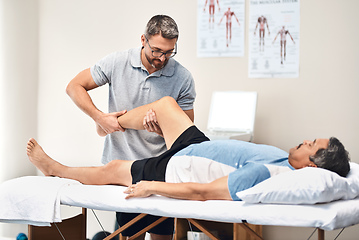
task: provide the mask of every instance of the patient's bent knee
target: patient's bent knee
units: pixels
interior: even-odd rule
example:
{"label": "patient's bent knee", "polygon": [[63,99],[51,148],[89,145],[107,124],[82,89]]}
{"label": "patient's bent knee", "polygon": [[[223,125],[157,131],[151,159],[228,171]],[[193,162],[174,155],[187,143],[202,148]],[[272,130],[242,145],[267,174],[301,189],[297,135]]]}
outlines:
{"label": "patient's bent knee", "polygon": [[164,96],[166,97],[163,97],[159,100],[166,103],[176,103],[175,99],[173,97],[169,96]]}
{"label": "patient's bent knee", "polygon": [[177,105],[177,102],[176,101],[173,97],[167,96],[164,97],[159,100],[159,106],[161,109],[166,108],[170,108]]}

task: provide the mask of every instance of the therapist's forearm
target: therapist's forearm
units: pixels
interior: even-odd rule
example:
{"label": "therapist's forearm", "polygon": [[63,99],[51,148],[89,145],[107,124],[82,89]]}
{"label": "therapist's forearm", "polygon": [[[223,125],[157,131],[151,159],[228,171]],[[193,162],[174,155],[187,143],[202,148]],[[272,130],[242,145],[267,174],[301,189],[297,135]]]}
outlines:
{"label": "therapist's forearm", "polygon": [[92,100],[88,92],[90,90],[97,87],[95,83],[88,84],[88,86],[81,82],[84,82],[84,78],[88,80],[85,81],[91,81],[87,79],[91,77],[89,69],[86,69],[78,74],[68,85],[66,88],[66,92],[72,100],[80,109],[94,120],[97,121],[97,120],[102,113],[95,105]]}
{"label": "therapist's forearm", "polygon": [[70,97],[77,106],[85,113],[89,116],[96,122],[97,122],[103,112],[98,109],[94,104],[92,100],[86,90],[82,89],[79,87],[77,87],[78,89],[76,94],[72,95],[69,94]]}
{"label": "therapist's forearm", "polygon": [[96,107],[87,91],[80,85],[72,84],[71,88],[67,88],[67,93],[75,104],[85,113],[89,116],[96,122],[101,114],[102,114],[102,111],[101,111]]}

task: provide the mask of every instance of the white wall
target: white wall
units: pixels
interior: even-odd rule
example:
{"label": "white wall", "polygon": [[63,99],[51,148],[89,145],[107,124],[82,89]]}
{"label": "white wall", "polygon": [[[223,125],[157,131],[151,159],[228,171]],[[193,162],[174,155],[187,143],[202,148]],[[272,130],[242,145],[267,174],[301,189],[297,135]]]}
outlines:
{"label": "white wall", "polygon": [[[140,46],[140,37],[149,18],[153,15],[161,13],[170,15],[176,20],[180,28],[179,53],[175,58],[191,71],[195,79],[198,97],[195,106],[196,124],[202,129],[206,128],[211,93],[216,90],[244,90],[257,91],[259,95],[255,137],[254,142],[271,144],[286,150],[306,139],[336,136],[345,144],[355,162],[359,162],[359,150],[356,146],[356,139],[359,131],[356,127],[359,117],[357,106],[359,102],[358,84],[359,69],[356,65],[359,61],[359,49],[357,45],[359,38],[358,29],[353,19],[359,6],[359,2],[355,0],[339,1],[331,0],[301,1],[300,77],[295,79],[248,79],[248,43],[246,38],[246,52],[243,58],[196,58],[196,0],[159,0],[155,1],[139,0],[135,1],[103,0],[38,0],[39,22],[39,85],[38,92],[31,88],[31,97],[38,95],[38,139],[48,154],[65,164],[74,165],[99,165],[102,151],[103,139],[96,136],[93,122],[75,106],[65,92],[66,84],[81,70],[90,66],[110,52]],[[264,232],[266,239],[290,239],[303,239],[309,236],[311,229],[265,227]],[[93,99],[97,106],[105,112],[107,108],[107,89],[104,87],[91,92]],[[353,239],[359,232],[356,226],[347,229],[341,239]],[[29,13],[23,11],[26,6],[19,6],[19,11],[26,20]],[[26,113],[34,119],[36,110],[31,109]],[[113,220],[106,222],[106,228],[112,230]],[[27,42],[28,38],[21,38],[25,41],[17,40],[20,46]],[[32,10],[36,5],[35,0],[29,3]],[[248,20],[249,1],[247,0],[246,12]],[[15,149],[21,149],[18,145],[10,145]],[[25,143],[20,136],[17,141]],[[36,31],[36,25],[29,29]],[[97,231],[92,226],[90,231]],[[17,0],[13,2],[30,2]],[[22,92],[18,96],[27,95]],[[28,30],[28,26],[22,26]]]}
{"label": "white wall", "polygon": [[[356,66],[359,57],[357,44],[359,35],[355,24],[350,17],[355,15],[359,3],[353,0],[342,3],[338,1],[301,1],[301,32],[300,77],[296,79],[248,79],[247,74],[248,63],[247,56],[240,58],[196,58],[196,9],[197,1],[191,0],[154,1],[78,0],[41,0],[40,5],[40,44],[39,139],[48,152],[64,163],[73,165],[90,164],[99,164],[102,150],[102,140],[95,135],[93,122],[79,110],[64,93],[65,86],[79,71],[90,66],[110,52],[139,46],[140,38],[145,24],[152,15],[160,13],[171,15],[178,23],[180,31],[178,60],[192,72],[195,78],[198,95],[195,108],[197,126],[205,129],[211,92],[215,90],[258,90],[259,96],[255,142],[273,144],[286,150],[305,139],[313,139],[317,137],[329,137],[334,135],[340,138],[350,151],[354,161],[358,161],[359,151],[355,146],[355,139],[358,131],[355,127],[359,117],[356,107],[358,103],[358,70]],[[273,228],[265,228],[265,233],[272,239],[288,239],[288,234],[294,231],[299,239],[303,239],[302,229],[281,229],[282,235],[277,237]],[[94,100],[100,109],[106,110],[107,98],[107,88],[92,92]]]}
{"label": "white wall", "polygon": [[34,173],[33,168],[27,160],[26,153],[26,142],[29,137],[37,133],[37,103],[38,61],[37,57],[38,53],[38,15],[36,1],[6,0],[1,0],[1,36],[1,57],[0,62],[1,76],[0,80],[1,92],[0,98],[1,106],[1,132],[0,136],[1,142],[1,161],[2,167],[0,173],[0,181],[22,175]]}
{"label": "white wall", "polygon": [[[102,149],[102,140],[95,135],[92,120],[79,111],[64,92],[67,83],[81,70],[90,66],[110,52],[140,46],[140,36],[149,17],[158,13],[165,13],[174,17],[180,27],[179,54],[175,57],[194,74],[198,95],[195,107],[197,126],[205,129],[211,92],[215,90],[254,90],[259,92],[258,113],[255,141],[276,145],[286,150],[304,140],[319,137],[328,137],[334,135],[341,139],[350,151],[354,161],[359,158],[359,149],[355,147],[356,130],[354,126],[359,121],[359,115],[355,108],[359,98],[357,92],[359,82],[355,81],[359,71],[356,66],[359,57],[357,44],[359,35],[356,27],[350,16],[354,15],[358,2],[353,0],[342,3],[338,1],[301,1],[301,32],[300,77],[295,79],[248,79],[247,74],[247,54],[242,58],[196,58],[196,1],[187,0],[157,1],[155,7],[152,2],[143,0],[134,1],[98,0],[40,1],[40,46],[39,137],[52,151],[53,146],[56,154],[72,163],[74,158],[80,157],[97,163]],[[106,111],[107,97],[107,89],[93,91],[95,104],[100,108]],[[58,152],[58,143],[65,144],[70,150]],[[83,139],[92,139],[88,143]]]}
{"label": "white wall", "polygon": [[[0,134],[0,183],[5,180],[26,175],[34,175],[36,171],[27,159],[26,152],[26,143],[29,138],[37,135],[37,120],[38,58],[38,8],[36,0],[1,0],[0,3]],[[26,231],[26,226],[22,225],[14,225],[0,224],[0,236],[16,236],[17,233]]]}
{"label": "white wall", "polygon": [[[301,1],[301,32],[300,79],[248,79],[247,74],[248,63],[247,56],[240,58],[196,58],[196,9],[197,1],[191,0],[154,1],[80,0],[41,0],[40,5],[40,42],[39,139],[49,153],[66,164],[76,165],[87,164],[99,164],[102,150],[102,140],[95,135],[93,122],[79,110],[64,93],[65,86],[79,71],[90,66],[110,52],[139,46],[140,40],[145,24],[152,15],[160,13],[171,15],[178,23],[180,31],[178,60],[192,72],[195,78],[198,95],[195,108],[197,126],[205,129],[211,92],[215,90],[254,90],[259,92],[258,113],[255,141],[275,145],[284,149],[288,149],[305,139],[313,139],[317,137],[328,137],[334,135],[340,138],[350,151],[354,161],[359,158],[359,151],[355,146],[356,129],[354,124],[358,122],[358,113],[355,109],[359,101],[357,92],[358,86],[356,79],[358,72],[356,65],[358,61],[358,33],[350,16],[354,16],[359,3],[355,1],[346,1],[344,5],[338,1]],[[101,109],[106,110],[107,98],[107,88],[92,92],[95,103]],[[266,228],[265,233],[273,239],[280,239],[271,228]],[[285,232],[292,232],[296,230],[281,229],[283,239],[289,239]],[[302,230],[297,230],[296,235],[303,240]]]}

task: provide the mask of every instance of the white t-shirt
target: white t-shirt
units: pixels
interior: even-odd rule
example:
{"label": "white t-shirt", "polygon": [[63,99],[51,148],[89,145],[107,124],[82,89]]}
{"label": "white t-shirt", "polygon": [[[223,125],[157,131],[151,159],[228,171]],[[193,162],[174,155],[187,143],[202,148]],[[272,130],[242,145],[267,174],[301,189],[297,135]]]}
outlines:
{"label": "white t-shirt", "polygon": [[237,192],[251,187],[268,178],[281,172],[295,169],[288,163],[288,153],[278,148],[271,146],[246,142],[235,140],[219,140],[217,141],[208,141],[197,144],[193,144],[178,152],[170,159],[166,169],[166,182],[172,182],[176,183],[183,182],[192,182],[207,183],[217,179],[228,175],[228,187],[233,200],[240,200],[236,195]]}

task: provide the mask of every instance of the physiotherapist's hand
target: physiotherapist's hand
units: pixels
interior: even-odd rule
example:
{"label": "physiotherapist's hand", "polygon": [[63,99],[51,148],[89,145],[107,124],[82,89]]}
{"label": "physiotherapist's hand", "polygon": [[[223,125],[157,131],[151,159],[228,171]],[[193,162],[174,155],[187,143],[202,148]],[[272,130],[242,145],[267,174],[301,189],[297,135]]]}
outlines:
{"label": "physiotherapist's hand", "polygon": [[127,194],[129,194],[124,198],[127,199],[135,197],[142,197],[142,198],[151,196],[152,194],[150,189],[150,185],[153,183],[150,181],[141,181],[137,183],[131,185],[123,192]]}
{"label": "physiotherapist's hand", "polygon": [[104,113],[96,120],[97,132],[100,136],[104,136],[111,133],[118,131],[124,132],[125,130],[126,129],[122,128],[118,122],[118,117],[126,113],[128,111],[124,110],[123,111],[110,113]]}
{"label": "physiotherapist's hand", "polygon": [[163,137],[163,134],[161,129],[159,125],[158,124],[157,118],[155,113],[151,108],[147,113],[143,120],[143,125],[146,131],[147,130],[149,132],[153,132],[158,134],[159,135]]}

